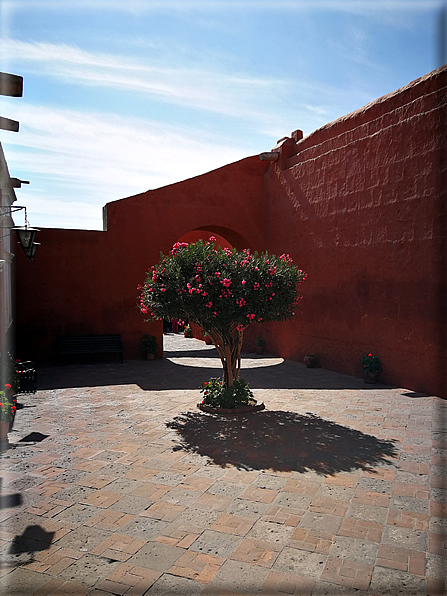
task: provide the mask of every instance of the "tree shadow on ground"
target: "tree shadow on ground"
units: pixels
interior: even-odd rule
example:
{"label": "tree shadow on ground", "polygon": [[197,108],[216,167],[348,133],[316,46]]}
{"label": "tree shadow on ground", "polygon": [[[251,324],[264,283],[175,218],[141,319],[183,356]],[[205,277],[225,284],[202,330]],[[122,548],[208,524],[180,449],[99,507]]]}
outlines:
{"label": "tree shadow on ground", "polygon": [[209,457],[214,464],[224,467],[231,465],[243,470],[273,469],[275,471],[294,471],[302,473],[310,471],[325,475],[351,471],[355,469],[370,470],[377,465],[389,463],[389,459],[398,456],[394,441],[386,441],[308,413],[304,415],[287,411],[263,411],[246,415],[226,416],[217,416],[191,412],[183,413],[167,423],[167,427],[177,432],[180,438],[179,443],[174,449],[179,449]]}

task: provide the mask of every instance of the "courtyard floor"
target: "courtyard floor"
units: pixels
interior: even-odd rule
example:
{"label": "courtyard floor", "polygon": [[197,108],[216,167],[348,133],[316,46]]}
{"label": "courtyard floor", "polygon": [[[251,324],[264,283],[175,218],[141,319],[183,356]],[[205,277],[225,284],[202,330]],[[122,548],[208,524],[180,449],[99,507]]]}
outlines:
{"label": "courtyard floor", "polygon": [[437,596],[445,593],[447,504],[445,421],[447,400],[385,385],[367,385],[360,379],[272,357],[245,354],[242,375],[266,407],[265,411],[243,415],[217,417],[200,412],[195,405],[202,399],[197,387],[210,376],[220,376],[220,362],[214,347],[170,333],[165,338],[165,359],[39,368],[38,393],[20,396],[15,426],[9,436],[10,448],[1,454],[0,592],[8,596],[160,596],[301,595]]}

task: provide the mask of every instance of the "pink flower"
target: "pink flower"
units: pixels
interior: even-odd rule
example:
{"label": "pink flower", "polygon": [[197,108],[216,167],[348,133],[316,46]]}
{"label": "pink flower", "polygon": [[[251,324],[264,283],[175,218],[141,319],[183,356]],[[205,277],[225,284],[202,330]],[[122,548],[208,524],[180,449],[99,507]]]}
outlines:
{"label": "pink flower", "polygon": [[231,280],[227,278],[224,278],[221,282],[224,287],[229,287],[231,284]]}
{"label": "pink flower", "polygon": [[243,284],[241,285],[243,285],[247,284],[246,283],[245,279],[244,281],[243,279],[241,283]]}

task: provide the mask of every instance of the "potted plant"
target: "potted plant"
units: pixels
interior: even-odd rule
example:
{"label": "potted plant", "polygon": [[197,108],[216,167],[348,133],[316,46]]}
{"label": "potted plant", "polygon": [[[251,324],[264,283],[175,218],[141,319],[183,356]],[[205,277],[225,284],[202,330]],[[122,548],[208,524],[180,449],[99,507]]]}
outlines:
{"label": "potted plant", "polygon": [[264,353],[265,341],[258,335],[255,340],[255,352],[258,354],[262,354]]}
{"label": "potted plant", "polygon": [[204,340],[207,345],[211,345],[213,342],[210,336],[205,332],[204,335]]}
{"label": "potted plant", "polygon": [[383,371],[379,357],[370,353],[368,355],[362,356],[361,361],[364,373],[364,381],[367,383],[376,383],[379,375]]}
{"label": "potted plant", "polygon": [[184,329],[184,337],[187,338],[191,338],[192,336],[192,330],[189,324],[187,324]]}
{"label": "potted plant", "polygon": [[154,359],[158,348],[158,345],[156,336],[148,334],[143,335],[142,347],[143,353],[148,360]]}
{"label": "potted plant", "polygon": [[5,391],[0,391],[0,445],[3,450],[8,444],[8,433],[11,429],[14,420],[16,409],[15,399],[11,395],[11,388],[9,385],[5,385]]}

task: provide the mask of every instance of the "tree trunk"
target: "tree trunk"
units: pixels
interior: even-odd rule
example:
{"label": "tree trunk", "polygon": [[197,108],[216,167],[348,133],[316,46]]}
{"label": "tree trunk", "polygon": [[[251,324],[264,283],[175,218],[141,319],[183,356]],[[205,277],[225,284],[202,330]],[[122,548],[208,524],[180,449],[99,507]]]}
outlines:
{"label": "tree trunk", "polygon": [[216,330],[207,331],[217,349],[223,368],[223,387],[231,387],[236,379],[237,380],[239,376],[241,364],[240,354],[243,341],[243,330],[236,330],[236,335],[233,331],[227,334],[219,334]]}

